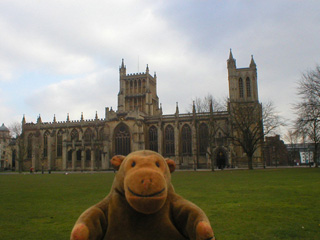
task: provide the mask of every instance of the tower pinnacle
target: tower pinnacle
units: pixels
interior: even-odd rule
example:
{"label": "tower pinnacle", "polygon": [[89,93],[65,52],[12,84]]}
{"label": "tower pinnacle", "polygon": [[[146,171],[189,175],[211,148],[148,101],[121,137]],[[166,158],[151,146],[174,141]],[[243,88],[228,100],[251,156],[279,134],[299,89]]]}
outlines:
{"label": "tower pinnacle", "polygon": [[23,114],[22,123],[22,125],[26,124],[25,114]]}
{"label": "tower pinnacle", "polygon": [[227,61],[227,67],[230,68],[236,68],[236,61],[233,57],[232,50],[230,47],[229,59]]}
{"label": "tower pinnacle", "polygon": [[256,68],[256,66],[255,62],[253,58],[253,55],[251,55],[250,69],[251,68]]}
{"label": "tower pinnacle", "polygon": [[125,68],[124,63],[124,59],[122,57],[122,61],[121,68]]}
{"label": "tower pinnacle", "polygon": [[179,109],[178,102],[176,102],[176,114],[179,114]]}
{"label": "tower pinnacle", "polygon": [[234,59],[233,57],[232,50],[230,47],[229,60]]}

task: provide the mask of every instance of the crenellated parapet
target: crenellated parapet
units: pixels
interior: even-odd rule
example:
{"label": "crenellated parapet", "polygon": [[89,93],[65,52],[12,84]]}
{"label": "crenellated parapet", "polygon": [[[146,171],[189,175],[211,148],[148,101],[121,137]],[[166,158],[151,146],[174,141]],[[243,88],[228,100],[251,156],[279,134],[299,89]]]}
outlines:
{"label": "crenellated parapet", "polygon": [[26,130],[46,129],[58,128],[62,128],[81,127],[89,127],[95,125],[100,125],[106,122],[106,120],[101,118],[102,119],[88,119],[80,120],[62,121],[50,122],[32,123],[34,122],[27,123],[27,122],[23,124],[23,129]]}

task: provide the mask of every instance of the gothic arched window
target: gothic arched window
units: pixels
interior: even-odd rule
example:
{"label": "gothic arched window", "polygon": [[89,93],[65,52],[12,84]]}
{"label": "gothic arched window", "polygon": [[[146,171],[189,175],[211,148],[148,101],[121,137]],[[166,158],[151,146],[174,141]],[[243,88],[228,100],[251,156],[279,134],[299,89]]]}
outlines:
{"label": "gothic arched window", "polygon": [[62,133],[63,135],[62,130],[59,130],[57,136],[57,157],[61,157],[62,155]]}
{"label": "gothic arched window", "polygon": [[137,80],[135,80],[134,83],[134,93],[137,93]]}
{"label": "gothic arched window", "polygon": [[153,151],[158,152],[158,135],[157,128],[155,126],[151,126],[153,127],[150,127],[149,132],[149,149]]}
{"label": "gothic arched window", "polygon": [[208,127],[206,124],[202,123],[199,128],[199,154],[202,155],[206,155],[207,151],[208,143],[208,138],[209,134]]}
{"label": "gothic arched window", "polygon": [[79,139],[79,134],[77,130],[75,129],[74,128],[71,132],[71,140],[73,140],[78,141]]}
{"label": "gothic arched window", "polygon": [[104,128],[101,128],[99,131],[99,140],[103,141],[105,139]]}
{"label": "gothic arched window", "polygon": [[33,141],[33,135],[32,133],[28,135],[27,146],[27,156],[28,158],[32,158]]}
{"label": "gothic arched window", "polygon": [[69,150],[68,152],[67,161],[71,162],[72,160],[72,150]]}
{"label": "gothic arched window", "polygon": [[71,168],[72,166],[72,150],[69,150],[67,154],[67,168]]}
{"label": "gothic arched window", "polygon": [[86,161],[91,161],[91,152],[88,148],[86,151]]}
{"label": "gothic arched window", "polygon": [[91,141],[93,138],[93,133],[91,129],[92,128],[87,128],[84,134],[84,140],[87,142],[91,142]]}
{"label": "gothic arched window", "polygon": [[185,124],[182,128],[181,137],[182,151],[182,155],[192,155],[192,140],[191,129],[189,125]]}
{"label": "gothic arched window", "polygon": [[142,92],[141,87],[141,79],[139,79],[138,83],[138,87],[139,91],[137,92],[141,93]]}
{"label": "gothic arched window", "polygon": [[76,167],[81,167],[82,152],[81,150],[77,150],[76,153]]}
{"label": "gothic arched window", "polygon": [[91,150],[87,149],[85,152],[85,167],[87,168],[91,166]]}
{"label": "gothic arched window", "polygon": [[246,87],[247,97],[251,97],[251,84],[249,76],[246,80]]}
{"label": "gothic arched window", "polygon": [[243,81],[241,77],[239,80],[239,97],[242,98],[244,97],[244,94]]}
{"label": "gothic arched window", "polygon": [[128,129],[124,124],[120,124],[115,131],[115,154],[123,155],[127,156],[130,152],[130,134]]}
{"label": "gothic arched window", "polygon": [[174,130],[172,126],[170,125],[168,125],[165,129],[164,143],[165,151],[165,155],[168,156],[173,156],[175,154],[174,139]]}
{"label": "gothic arched window", "polygon": [[100,169],[102,165],[101,163],[102,159],[102,151],[100,149],[96,149],[95,152],[95,165],[97,169]]}
{"label": "gothic arched window", "polygon": [[47,130],[44,134],[44,139],[43,152],[43,156],[46,157],[48,156],[48,139],[49,133]]}
{"label": "gothic arched window", "polygon": [[132,95],[133,91],[133,81],[130,81],[130,92]]}

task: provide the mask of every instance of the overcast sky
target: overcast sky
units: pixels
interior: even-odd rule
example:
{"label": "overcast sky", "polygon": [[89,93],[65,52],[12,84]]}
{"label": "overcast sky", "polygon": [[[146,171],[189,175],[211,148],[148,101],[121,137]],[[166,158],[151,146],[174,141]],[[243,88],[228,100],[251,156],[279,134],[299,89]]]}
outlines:
{"label": "overcast sky", "polygon": [[85,119],[93,119],[97,110],[99,118],[103,118],[105,106],[117,110],[117,96],[119,88],[119,67],[123,57],[127,68],[127,73],[144,72],[147,63],[152,74],[156,71],[158,83],[158,94],[165,114],[175,113],[175,104],[179,103],[180,113],[186,112],[193,98],[210,94],[219,100],[228,97],[227,62],[230,47],[238,67],[248,67],[252,54],[257,65],[259,96],[261,102],[273,101],[279,113],[288,119],[294,118],[291,104],[297,101],[296,88],[302,73],[315,67],[320,61],[320,0],[223,0],[172,0],[162,1],[152,0],[30,0],[0,0],[0,124],[4,123],[8,126],[14,122],[20,122],[24,113],[28,122],[35,122],[39,113],[44,121],[52,122],[54,113],[58,121],[65,121],[69,112],[71,120],[79,120],[82,111]]}

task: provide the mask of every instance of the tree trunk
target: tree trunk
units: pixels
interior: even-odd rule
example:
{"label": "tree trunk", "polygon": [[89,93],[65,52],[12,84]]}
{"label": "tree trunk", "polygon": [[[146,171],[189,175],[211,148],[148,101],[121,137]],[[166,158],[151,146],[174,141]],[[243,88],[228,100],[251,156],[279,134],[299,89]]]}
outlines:
{"label": "tree trunk", "polygon": [[248,168],[249,170],[253,170],[253,156],[248,156]]}
{"label": "tree trunk", "polygon": [[314,163],[316,168],[318,168],[318,145],[317,147],[318,144],[319,143],[315,144],[314,159]]}
{"label": "tree trunk", "polygon": [[211,165],[211,169],[214,173],[215,170],[214,169],[214,159],[213,155],[210,155]]}

